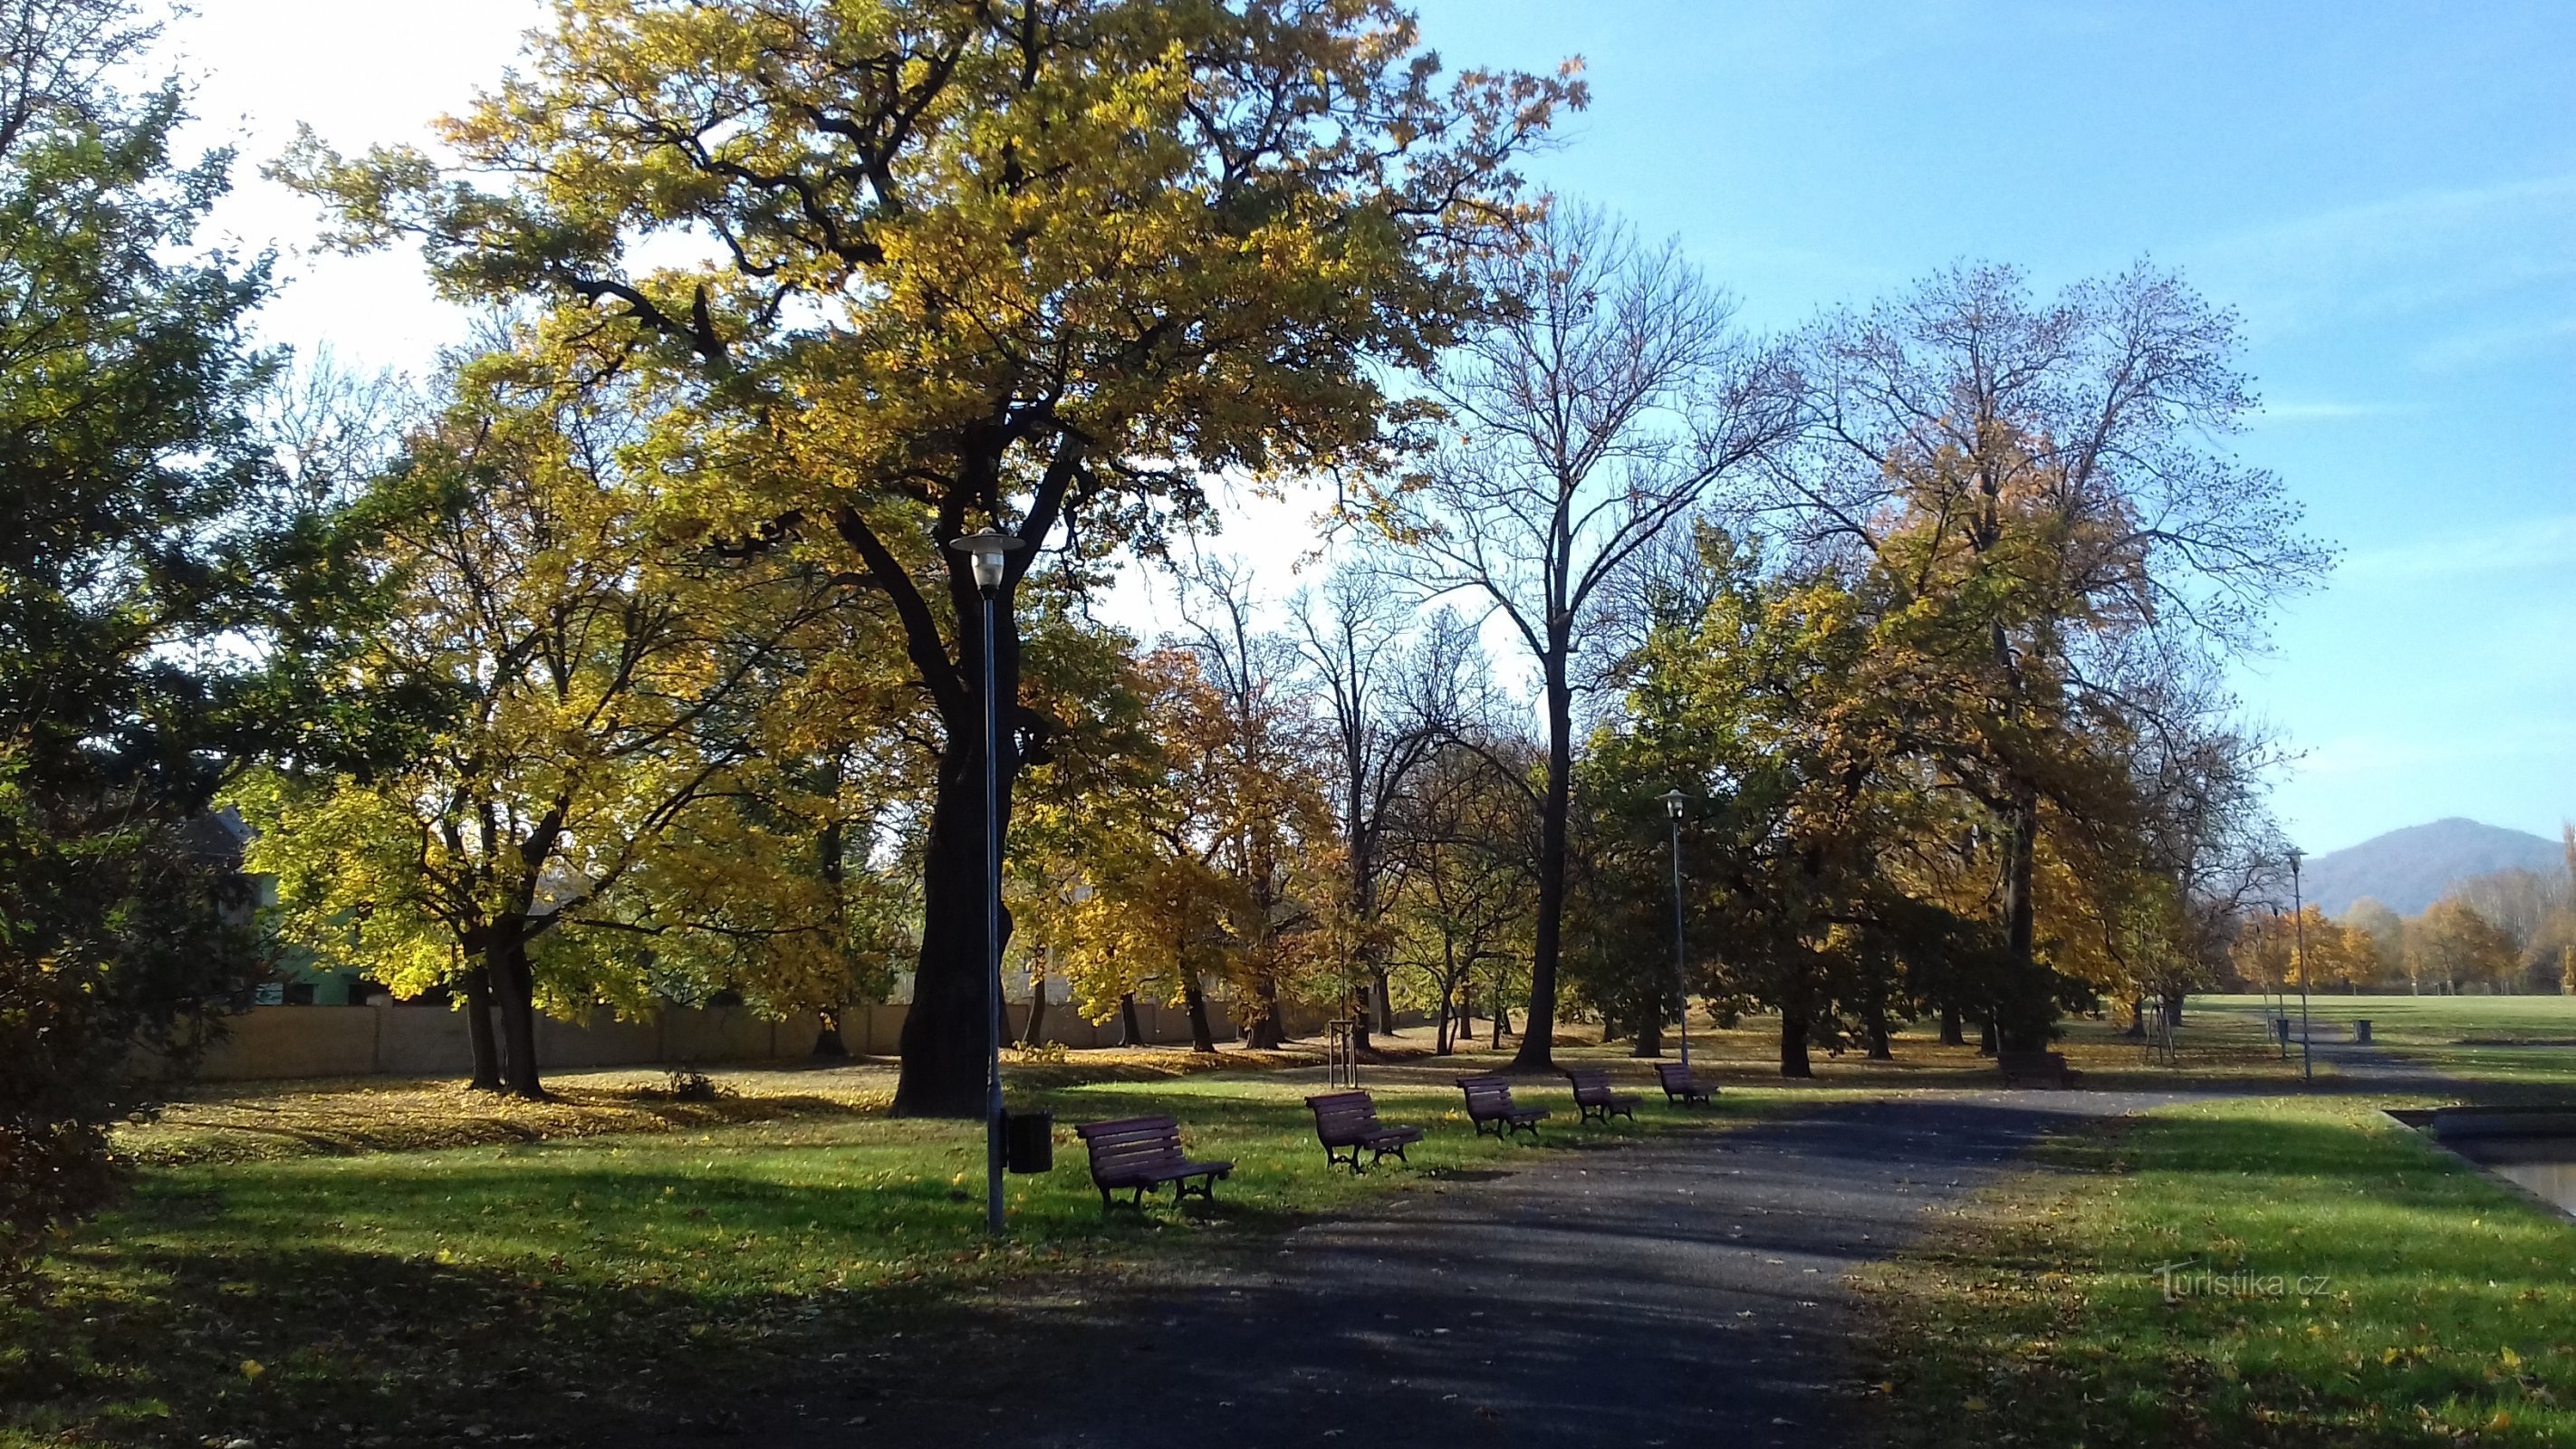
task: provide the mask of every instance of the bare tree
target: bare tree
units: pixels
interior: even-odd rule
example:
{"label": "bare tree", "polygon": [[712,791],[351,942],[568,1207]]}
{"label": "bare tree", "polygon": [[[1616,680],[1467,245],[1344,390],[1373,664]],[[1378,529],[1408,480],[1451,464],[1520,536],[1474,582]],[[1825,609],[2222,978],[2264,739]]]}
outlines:
{"label": "bare tree", "polygon": [[1394,565],[1426,596],[1475,596],[1508,624],[1536,671],[1546,738],[1544,779],[1531,793],[1540,820],[1528,1022],[1514,1066],[1535,1071],[1550,1066],[1564,903],[1575,697],[1606,633],[1603,608],[1630,559],[1700,505],[1714,484],[1786,435],[1793,411],[1774,359],[1734,331],[1730,300],[1708,287],[1672,246],[1641,248],[1623,226],[1590,211],[1559,208],[1536,226],[1526,251],[1487,260],[1482,280],[1504,303],[1500,318],[1467,341],[1430,381],[1451,428],[1414,486],[1391,501]]}
{"label": "bare tree", "polygon": [[1352,987],[1366,991],[1360,1045],[1368,1032],[1394,1030],[1387,952],[1380,924],[1388,829],[1408,782],[1458,718],[1458,621],[1444,612],[1422,640],[1407,647],[1412,607],[1382,571],[1346,564],[1330,574],[1319,591],[1302,591],[1291,601],[1297,646],[1328,708],[1335,789],[1345,843],[1346,899]]}

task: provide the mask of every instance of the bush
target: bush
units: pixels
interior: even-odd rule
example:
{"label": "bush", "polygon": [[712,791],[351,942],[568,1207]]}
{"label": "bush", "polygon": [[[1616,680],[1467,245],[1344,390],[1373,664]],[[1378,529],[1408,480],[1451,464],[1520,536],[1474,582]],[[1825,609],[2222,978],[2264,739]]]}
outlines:
{"label": "bush", "polygon": [[15,787],[0,779],[0,1280],[18,1280],[47,1237],[94,1212],[111,1197],[122,1172],[106,1136],[111,1125],[156,1100],[172,1079],[189,1069],[232,999],[244,991],[258,968],[246,913],[246,886],[224,863],[199,857],[172,831],[148,828],[65,840],[35,825]]}

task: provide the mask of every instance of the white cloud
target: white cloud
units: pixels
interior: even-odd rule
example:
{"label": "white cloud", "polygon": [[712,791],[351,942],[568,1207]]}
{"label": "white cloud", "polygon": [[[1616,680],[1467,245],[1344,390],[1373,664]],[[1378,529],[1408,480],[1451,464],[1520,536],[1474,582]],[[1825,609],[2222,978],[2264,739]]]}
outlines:
{"label": "white cloud", "polygon": [[[2239,298],[2255,328],[2269,332],[2299,332],[2341,321],[2402,316],[2532,291],[2576,293],[2576,250],[2566,243],[2576,232],[2576,175],[2559,175],[2485,186],[2422,191],[2314,213],[2217,237],[2187,252],[2194,269],[2218,294]],[[2542,309],[2556,317],[2570,309],[2553,306]]]}
{"label": "white cloud", "polygon": [[2395,547],[2355,550],[2337,568],[2337,582],[2421,581],[2576,565],[2576,515],[2504,521],[2482,529],[2427,538]]}

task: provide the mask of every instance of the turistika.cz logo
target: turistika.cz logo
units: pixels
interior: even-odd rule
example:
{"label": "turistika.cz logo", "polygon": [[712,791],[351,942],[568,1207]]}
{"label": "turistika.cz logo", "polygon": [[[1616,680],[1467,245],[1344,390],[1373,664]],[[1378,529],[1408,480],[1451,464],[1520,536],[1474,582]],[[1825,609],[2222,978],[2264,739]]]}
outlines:
{"label": "turistika.cz logo", "polygon": [[2243,1268],[2223,1273],[2194,1259],[2159,1264],[2151,1271],[2159,1281],[2164,1301],[2170,1304],[2194,1297],[2221,1298],[2274,1299],[2322,1295],[2330,1288],[2331,1274],[2301,1275],[2267,1274]]}

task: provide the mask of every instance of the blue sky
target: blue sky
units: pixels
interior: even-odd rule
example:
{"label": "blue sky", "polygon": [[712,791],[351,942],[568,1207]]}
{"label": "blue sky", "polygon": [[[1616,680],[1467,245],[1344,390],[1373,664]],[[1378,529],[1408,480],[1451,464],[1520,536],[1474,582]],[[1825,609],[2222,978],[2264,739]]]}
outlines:
{"label": "blue sky", "polygon": [[[2305,754],[2276,796],[2282,818],[2312,851],[2453,813],[2550,835],[2576,808],[2576,4],[1709,4],[1436,0],[1421,7],[1424,37],[1452,63],[1544,68],[1583,55],[1595,98],[1533,175],[1681,242],[1759,328],[1790,327],[1830,304],[1859,303],[1955,258],[2012,260],[2044,287],[2151,256],[2241,312],[2267,415],[2227,445],[2279,473],[2346,558],[2330,586],[2284,614],[2273,655],[2241,671],[2246,708]],[[538,7],[521,0],[351,7],[342,0],[206,0],[178,39],[201,70],[205,133],[264,158],[304,119],[344,146],[406,137],[504,64]],[[457,326],[426,298],[407,259],[288,259],[298,282],[268,321],[276,339],[411,368]],[[295,243],[310,233],[309,211],[255,183],[222,217],[241,240]]]}

